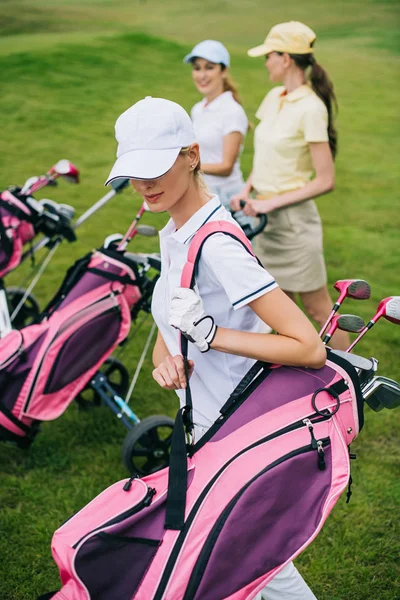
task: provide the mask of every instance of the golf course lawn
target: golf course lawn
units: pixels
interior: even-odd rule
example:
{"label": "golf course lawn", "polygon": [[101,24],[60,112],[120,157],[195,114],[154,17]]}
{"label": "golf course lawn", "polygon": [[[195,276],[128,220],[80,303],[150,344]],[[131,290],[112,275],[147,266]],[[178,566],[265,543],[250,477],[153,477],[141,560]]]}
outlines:
{"label": "golf course lawn", "polygon": [[[315,0],[278,2],[249,0],[187,1],[167,0],[0,0],[0,116],[1,134],[0,189],[23,183],[29,176],[42,174],[60,158],[68,158],[80,168],[81,184],[74,186],[61,180],[57,188],[46,188],[36,196],[74,205],[78,216],[106,192],[103,185],[115,158],[114,122],[122,111],[146,95],[166,97],[189,109],[200,98],[191,81],[190,68],[181,61],[195,43],[208,37],[224,42],[232,54],[232,75],[238,86],[249,120],[255,124],[255,110],[271,86],[261,59],[247,58],[246,49],[261,43],[272,24],[290,19],[303,20],[317,32],[316,56],[334,80],[339,106],[337,121],[339,136],[335,192],[317,200],[324,227],[325,252],[330,288],[337,279],[362,277],[372,284],[371,298],[363,302],[347,301],[342,312],[355,312],[368,321],[382,297],[400,295],[399,182],[399,8],[395,1]],[[51,535],[58,526],[108,485],[127,476],[119,455],[126,431],[106,406],[82,412],[74,402],[62,417],[45,425],[29,451],[0,444],[0,600],[28,600],[60,586],[58,571],[50,553]],[[317,538],[295,562],[319,600],[394,600],[399,589],[399,436],[400,410],[374,413],[366,406],[364,429],[351,448],[358,460],[352,461],[353,493],[349,506],[342,497]],[[52,297],[71,263],[101,243],[108,234],[126,231],[141,202],[131,189],[122,192],[78,230],[78,242],[62,244],[34,292],[42,305]],[[361,355],[379,358],[380,374],[400,381],[400,329],[382,319],[357,349]],[[152,380],[150,354],[146,359],[130,405],[140,418],[158,414],[174,415],[177,408],[176,394],[161,390]],[[151,317],[117,354],[133,375],[151,324]],[[158,237],[136,237],[130,250],[157,252]],[[252,131],[248,133],[241,164],[246,176],[252,168]],[[23,285],[31,265],[25,264],[6,279],[8,284]],[[143,222],[160,228],[166,223],[166,215],[145,214]]]}

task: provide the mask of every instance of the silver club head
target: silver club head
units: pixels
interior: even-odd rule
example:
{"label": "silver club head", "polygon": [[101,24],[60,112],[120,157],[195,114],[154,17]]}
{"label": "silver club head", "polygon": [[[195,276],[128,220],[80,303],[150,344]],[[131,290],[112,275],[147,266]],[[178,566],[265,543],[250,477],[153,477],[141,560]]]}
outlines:
{"label": "silver club head", "polygon": [[117,234],[111,234],[105,238],[103,245],[104,249],[109,248],[111,244],[118,244],[123,239],[123,235],[119,233],[115,233]]}
{"label": "silver club head", "polygon": [[155,227],[148,225],[138,225],[136,229],[138,234],[145,236],[152,237],[156,236],[158,235],[158,231]]}
{"label": "silver club head", "polygon": [[74,218],[75,214],[75,209],[73,206],[66,204],[61,204],[63,203],[59,204],[57,209],[59,213],[60,214],[61,214],[70,221]]}
{"label": "silver club head", "polygon": [[35,176],[28,178],[25,183],[21,190],[21,194],[26,194],[30,189],[39,179],[39,177]]}
{"label": "silver club head", "polygon": [[364,326],[364,322],[362,318],[356,315],[348,314],[343,314],[338,317],[337,321],[337,325],[339,329],[344,331],[356,333],[362,330]]}
{"label": "silver club head", "polygon": [[362,394],[364,399],[374,411],[378,412],[384,408],[392,409],[400,406],[400,385],[394,380],[381,376],[374,376],[362,389]]}
{"label": "silver club head", "polygon": [[331,352],[336,355],[343,358],[352,364],[356,368],[365,371],[370,371],[375,372],[377,367],[376,366],[377,362],[376,359],[368,359],[361,356],[352,354],[345,351],[335,349],[331,349]]}

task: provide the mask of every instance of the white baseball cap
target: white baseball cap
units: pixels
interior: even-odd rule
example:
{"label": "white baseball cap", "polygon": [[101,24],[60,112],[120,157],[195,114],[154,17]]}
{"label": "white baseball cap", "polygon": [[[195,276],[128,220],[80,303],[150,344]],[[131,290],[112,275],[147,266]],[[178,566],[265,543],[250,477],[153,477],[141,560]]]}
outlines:
{"label": "white baseball cap", "polygon": [[186,63],[192,62],[196,58],[201,58],[217,64],[222,64],[228,68],[230,65],[230,56],[228,51],[222,43],[215,40],[205,40],[196,45],[189,54],[185,56],[184,61]]}
{"label": "white baseball cap", "polygon": [[196,139],[191,119],[184,109],[177,103],[165,99],[148,96],[134,104],[117,119],[115,126],[115,134],[118,144],[116,161],[105,184],[106,186],[112,181],[119,178],[142,179],[155,179],[160,177],[170,170],[176,160],[181,149],[189,146],[194,143]]}

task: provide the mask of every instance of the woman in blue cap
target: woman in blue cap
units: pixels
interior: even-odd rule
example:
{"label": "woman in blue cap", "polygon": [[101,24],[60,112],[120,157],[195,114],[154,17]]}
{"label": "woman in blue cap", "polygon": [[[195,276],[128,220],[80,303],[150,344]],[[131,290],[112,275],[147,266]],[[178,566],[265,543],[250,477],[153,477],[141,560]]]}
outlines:
{"label": "woman in blue cap", "polygon": [[214,40],[205,40],[196,45],[188,55],[184,57],[184,62],[192,64],[192,76],[196,87],[204,98],[192,108],[191,116],[200,150],[204,179],[210,191],[217,194],[224,205],[229,206],[229,201],[232,196],[240,191],[244,185],[244,181],[240,166],[240,157],[243,147],[243,143],[248,127],[248,120],[242,105],[236,88],[229,77],[230,57],[229,53],[223,44]]}

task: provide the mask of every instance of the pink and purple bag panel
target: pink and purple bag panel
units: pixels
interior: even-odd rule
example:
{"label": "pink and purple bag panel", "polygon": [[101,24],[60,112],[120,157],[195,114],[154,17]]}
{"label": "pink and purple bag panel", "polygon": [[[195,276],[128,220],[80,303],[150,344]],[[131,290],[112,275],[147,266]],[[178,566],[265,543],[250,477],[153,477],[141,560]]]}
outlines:
{"label": "pink and purple bag panel", "polygon": [[332,355],[324,368],[317,370],[256,365],[245,382],[231,396],[221,411],[221,416],[193,449],[188,459],[188,474],[184,526],[179,530],[165,529],[168,468],[142,479],[124,480],[111,486],[56,531],[52,543],[53,556],[59,568],[63,587],[54,596],[54,600],[133,600],[243,600],[252,598],[286,564],[301,552],[316,536],[340,495],[348,485],[350,472],[348,446],[357,434],[362,423],[362,400],[355,371],[345,360]]}
{"label": "pink and purple bag panel", "polygon": [[[56,600],[223,600],[249,600],[271,580],[278,571],[302,551],[316,536],[340,495],[350,482],[349,446],[363,424],[363,402],[356,372],[350,363],[335,355],[330,355],[325,367],[317,370],[256,363],[239,384],[221,409],[219,418],[195,446],[189,447],[188,457],[184,454],[184,477],[175,470],[172,442],[170,467],[141,479],[133,478],[115,483],[55,531],[52,543],[53,556],[59,568],[63,588],[52,596]],[[216,222],[203,226],[192,242],[182,277],[182,285],[192,285],[198,256],[206,236],[220,230],[238,238],[252,254],[248,240],[234,226]],[[184,481],[184,508],[182,524],[171,526],[169,496],[182,486]]]}
{"label": "pink and purple bag panel", "polygon": [[28,445],[36,431],[37,422],[55,419],[63,413],[69,404],[84,387],[110,354],[128,335],[131,323],[131,309],[139,300],[141,296],[134,264],[118,252],[108,251],[97,251],[71,268],[60,291],[48,308],[41,322],[27,327],[19,331],[13,330],[0,341],[0,438],[16,441],[23,445]]}
{"label": "pink and purple bag panel", "polygon": [[23,245],[27,243],[33,239],[36,233],[34,227],[34,216],[28,206],[14,194],[7,190],[0,193],[0,279],[20,264]]}

